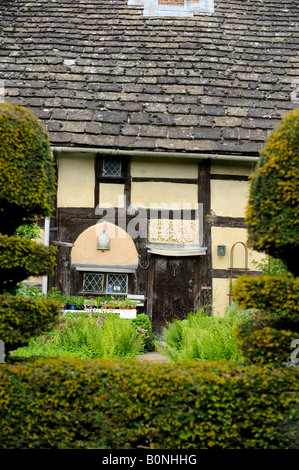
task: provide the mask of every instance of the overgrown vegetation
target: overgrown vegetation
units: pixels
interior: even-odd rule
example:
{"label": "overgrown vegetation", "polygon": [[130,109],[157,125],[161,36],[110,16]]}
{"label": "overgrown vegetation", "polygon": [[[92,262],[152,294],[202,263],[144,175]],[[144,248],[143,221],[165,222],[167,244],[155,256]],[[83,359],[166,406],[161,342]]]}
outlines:
{"label": "overgrown vegetation", "polygon": [[51,357],[61,357],[98,358],[131,359],[144,352],[144,340],[145,333],[135,328],[132,320],[121,320],[117,314],[110,313],[96,314],[73,314],[69,313],[60,317],[59,325],[46,335],[30,340],[28,347],[19,349],[12,355],[16,357],[30,357],[34,356]]}
{"label": "overgrown vegetation", "polygon": [[165,345],[158,345],[159,351],[174,361],[179,361],[187,359],[217,360],[222,359],[233,361],[241,361],[242,355],[236,343],[233,333],[233,328],[251,316],[250,313],[239,311],[230,307],[224,317],[210,317],[203,309],[199,309],[196,313],[190,312],[186,319],[181,321],[175,319],[164,328],[163,334]]}

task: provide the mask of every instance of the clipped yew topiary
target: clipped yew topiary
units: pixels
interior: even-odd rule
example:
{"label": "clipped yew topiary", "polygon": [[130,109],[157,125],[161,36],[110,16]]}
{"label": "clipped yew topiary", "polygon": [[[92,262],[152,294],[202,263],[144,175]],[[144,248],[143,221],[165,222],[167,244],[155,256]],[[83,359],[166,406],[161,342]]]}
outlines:
{"label": "clipped yew topiary", "polygon": [[273,276],[261,275],[259,276],[241,276],[236,282],[233,287],[234,299],[238,304],[241,309],[261,309],[274,313],[278,313],[285,311],[297,313],[299,318],[299,278],[283,276]]}
{"label": "clipped yew topiary", "polygon": [[296,320],[299,312],[298,278],[299,270],[298,258],[299,244],[299,108],[286,115],[272,133],[266,142],[256,169],[251,178],[250,196],[247,211],[248,245],[257,250],[265,253],[274,258],[283,260],[290,273],[280,276],[265,275],[256,277],[243,276],[238,279],[233,287],[235,300],[241,308],[252,308],[266,310],[270,315],[274,315],[274,320],[269,319],[257,322],[253,320],[240,326],[236,332],[238,344],[248,361],[262,364],[270,362],[280,364],[290,361],[291,351],[291,339],[297,339],[299,330]]}
{"label": "clipped yew topiary", "polygon": [[59,313],[59,303],[49,300],[45,304],[39,303],[30,304],[27,299],[20,297],[15,299],[8,295],[15,292],[17,284],[31,275],[36,276],[53,274],[56,249],[52,247],[45,247],[17,236],[12,236],[20,225],[34,221],[35,217],[49,216],[53,209],[53,204],[55,187],[53,159],[47,133],[32,112],[22,107],[11,105],[7,103],[0,103],[0,224],[1,228],[0,243],[0,339],[5,342],[5,352],[7,353],[33,336],[40,334],[43,327],[46,331]]}
{"label": "clipped yew topiary", "polygon": [[50,275],[54,275],[54,266],[56,258],[56,248],[52,246],[50,247],[46,247],[30,240],[26,240],[16,237],[12,237],[0,234],[0,294],[5,291],[11,291],[17,283],[31,276]]}
{"label": "clipped yew topiary", "polygon": [[256,169],[251,178],[251,186],[246,218],[248,233],[248,245],[257,250],[284,261],[289,269],[295,276],[299,275],[298,253],[299,247],[299,109],[295,109],[286,115],[268,138],[262,152]]}
{"label": "clipped yew topiary", "polygon": [[27,221],[31,221],[35,215],[46,216],[52,212],[55,183],[54,168],[48,134],[39,122],[37,117],[26,108],[5,103],[0,103],[0,224],[2,233],[13,234],[16,228]]}

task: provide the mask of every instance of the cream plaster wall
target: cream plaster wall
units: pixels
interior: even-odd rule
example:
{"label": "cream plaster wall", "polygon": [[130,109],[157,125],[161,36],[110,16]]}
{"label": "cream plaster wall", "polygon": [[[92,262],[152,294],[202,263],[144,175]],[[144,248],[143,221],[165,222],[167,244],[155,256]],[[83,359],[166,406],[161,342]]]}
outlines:
{"label": "cream plaster wall", "polygon": [[144,177],[155,178],[159,177],[170,178],[198,178],[198,162],[194,160],[190,160],[188,159],[184,160],[183,164],[176,159],[166,158],[154,158],[136,157],[132,157],[131,162],[131,173],[132,177]]}
{"label": "cream plaster wall", "polygon": [[211,166],[211,174],[225,174],[236,175],[249,176],[253,171],[256,165],[256,162],[248,162],[226,161],[213,161],[212,159]]}
{"label": "cream plaster wall", "polygon": [[[225,269],[229,275],[230,259],[230,254],[232,246],[237,242],[242,242],[246,244],[247,240],[247,230],[242,228],[212,227],[212,265],[213,269]],[[229,279],[213,278],[213,315],[224,315],[225,309],[229,304]],[[234,248],[233,257],[233,266],[236,268],[245,268],[245,250],[243,245],[238,243]],[[257,267],[253,262],[254,260],[258,262],[267,255],[248,248],[248,266],[250,270],[257,271]],[[217,244],[226,244],[226,256],[217,256]]]}
{"label": "cream plaster wall", "polygon": [[[133,241],[129,235],[123,230],[108,222],[104,222],[88,228],[77,238],[71,252],[71,262],[85,264],[122,265],[138,265],[138,254]],[[103,231],[104,229],[110,237],[110,245],[111,249],[108,251],[102,251],[97,249],[97,238]]]}
{"label": "cream plaster wall", "polygon": [[153,182],[143,182],[141,183],[133,182],[131,189],[131,203],[138,207],[140,204],[148,208],[155,206],[163,207],[163,204],[169,206],[173,204],[177,206],[177,208],[183,208],[183,204],[191,204],[190,208],[194,208],[197,205],[198,189],[197,185],[192,184]]}
{"label": "cream plaster wall", "polygon": [[99,207],[106,207],[110,205],[114,207],[124,207],[124,184],[101,183],[99,186]]}
{"label": "cream plaster wall", "polygon": [[245,217],[249,194],[249,182],[245,181],[219,180],[211,180],[211,208],[215,213],[216,216],[233,217]]}
{"label": "cream plaster wall", "polygon": [[213,280],[213,315],[216,316],[222,316],[225,314],[225,310],[226,308],[229,304],[229,279],[225,279],[215,278]]}
{"label": "cream plaster wall", "polygon": [[[247,230],[242,228],[214,227],[213,226],[211,231],[212,245],[212,263],[213,269],[228,269],[230,265],[230,252],[233,245],[237,242],[242,242],[246,244],[247,240]],[[233,254],[233,263],[236,268],[245,268],[245,250],[243,245],[237,244],[234,249]],[[260,262],[259,261],[267,255],[264,254],[248,248],[248,266],[250,270],[257,270],[256,266],[253,264],[253,260]],[[226,245],[226,256],[217,256],[217,244],[222,244]]]}
{"label": "cream plaster wall", "polygon": [[72,155],[59,155],[58,168],[58,180],[57,203],[58,207],[83,207],[87,208],[94,207],[94,187],[95,183],[94,164],[94,156],[77,157]]}

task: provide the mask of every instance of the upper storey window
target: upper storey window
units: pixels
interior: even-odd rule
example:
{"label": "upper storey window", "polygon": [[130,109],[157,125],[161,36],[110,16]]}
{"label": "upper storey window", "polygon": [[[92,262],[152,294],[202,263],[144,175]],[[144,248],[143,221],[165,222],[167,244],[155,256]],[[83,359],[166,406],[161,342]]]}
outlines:
{"label": "upper storey window", "polygon": [[144,16],[160,16],[185,17],[192,17],[194,12],[200,13],[204,13],[209,14],[214,12],[214,0],[128,0],[128,5],[140,5],[144,7],[144,11],[143,12]]}

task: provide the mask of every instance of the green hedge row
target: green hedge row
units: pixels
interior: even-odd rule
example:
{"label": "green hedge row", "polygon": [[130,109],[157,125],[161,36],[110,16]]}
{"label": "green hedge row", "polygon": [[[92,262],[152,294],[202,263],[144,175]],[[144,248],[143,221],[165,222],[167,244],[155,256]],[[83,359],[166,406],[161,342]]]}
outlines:
{"label": "green hedge row", "polygon": [[190,361],[175,365],[171,363],[151,364],[133,361],[58,359],[38,360],[3,365],[0,369],[0,417],[1,423],[0,448],[18,449],[23,448],[86,448],[133,449],[141,446],[156,449],[190,449],[229,448],[234,449],[299,448],[299,372],[298,368],[284,368],[276,369],[264,366],[237,366],[226,362]]}
{"label": "green hedge row", "polygon": [[30,298],[25,298],[21,296],[4,295],[0,295],[0,339],[5,342],[5,352],[12,350],[27,344],[30,339],[43,333],[49,331],[51,325],[57,321],[60,310],[60,303],[52,300],[42,300]]}

